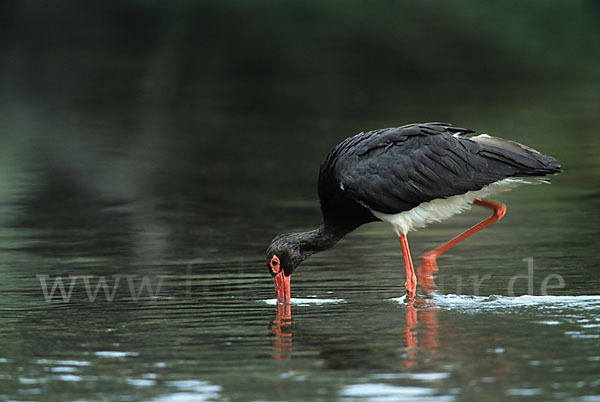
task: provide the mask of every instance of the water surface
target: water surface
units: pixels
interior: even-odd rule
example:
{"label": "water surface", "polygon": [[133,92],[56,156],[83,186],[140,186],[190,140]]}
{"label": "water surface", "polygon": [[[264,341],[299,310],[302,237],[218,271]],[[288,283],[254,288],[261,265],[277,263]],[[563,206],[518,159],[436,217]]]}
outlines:
{"label": "water surface", "polygon": [[[148,400],[357,399],[378,400],[595,400],[600,393],[600,302],[598,298],[598,206],[594,182],[598,182],[597,158],[590,150],[553,144],[565,123],[557,118],[553,134],[521,139],[557,156],[566,169],[551,185],[523,187],[496,198],[509,204],[508,215],[498,224],[460,245],[439,260],[438,292],[432,296],[421,295],[413,305],[405,303],[400,248],[392,232],[383,224],[369,224],[342,240],[334,249],[311,258],[294,274],[292,289],[295,302],[289,309],[273,305],[274,287],[265,265],[264,250],[272,235],[283,230],[308,229],[320,221],[313,187],[319,159],[328,149],[322,145],[313,155],[307,147],[297,149],[297,161],[278,156],[267,159],[269,139],[264,139],[266,150],[217,154],[198,148],[200,154],[180,152],[186,144],[173,143],[114,148],[113,139],[88,141],[75,135],[52,141],[18,144],[23,158],[4,169],[1,243],[2,289],[0,378],[2,399],[31,400],[120,399]],[[444,223],[434,225],[409,237],[415,258],[485,216],[485,211],[474,209]],[[44,295],[42,281],[50,292],[59,275],[69,296],[65,302],[58,286],[52,298]],[[80,160],[65,160],[64,153],[75,146]],[[109,293],[97,285],[105,279]],[[143,167],[152,160],[152,171]],[[30,123],[41,128],[43,120]],[[69,130],[93,129],[77,126]]]}

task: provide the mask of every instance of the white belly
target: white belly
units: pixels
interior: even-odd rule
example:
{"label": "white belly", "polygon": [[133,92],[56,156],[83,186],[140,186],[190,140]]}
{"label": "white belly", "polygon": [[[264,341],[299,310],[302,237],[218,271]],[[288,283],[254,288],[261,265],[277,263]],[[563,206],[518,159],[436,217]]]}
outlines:
{"label": "white belly", "polygon": [[395,214],[387,214],[371,210],[374,216],[391,224],[398,235],[405,234],[412,230],[424,227],[433,222],[439,222],[446,219],[471,207],[474,200],[484,198],[494,193],[510,190],[516,186],[523,183],[532,184],[544,182],[543,178],[538,177],[536,178],[509,178],[497,181],[479,190],[466,192],[466,193],[445,198],[435,199],[431,201],[422,203],[410,210]]}

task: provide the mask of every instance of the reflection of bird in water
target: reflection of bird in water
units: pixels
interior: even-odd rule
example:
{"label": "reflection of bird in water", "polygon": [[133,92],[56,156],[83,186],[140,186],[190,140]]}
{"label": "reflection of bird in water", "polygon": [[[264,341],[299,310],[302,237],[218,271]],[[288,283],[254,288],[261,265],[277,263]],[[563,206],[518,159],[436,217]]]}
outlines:
{"label": "reflection of bird in water", "polygon": [[344,140],[327,156],[320,169],[318,189],[324,224],[319,228],[309,232],[280,234],[273,239],[267,251],[268,269],[274,278],[279,302],[287,303],[291,300],[290,281],[294,269],[310,255],[330,248],[345,235],[365,223],[382,220],[390,223],[399,237],[402,249],[406,274],[406,290],[411,300],[415,297],[417,281],[409,251],[406,235],[410,231],[447,218],[468,208],[473,204],[492,209],[491,216],[424,256],[419,271],[419,280],[424,291],[431,291],[435,287],[432,276],[438,270],[436,262],[437,257],[469,236],[496,222],[504,215],[506,208],[503,204],[482,199],[493,193],[508,190],[521,183],[537,183],[545,180],[544,176],[560,172],[560,168],[555,159],[515,142],[485,135],[469,136],[474,131],[441,123],[426,123],[366,132]]}
{"label": "reflection of bird in water", "polygon": [[[438,338],[439,326],[437,318],[437,310],[433,301],[429,300],[416,300],[406,304],[406,320],[403,331],[406,354],[402,361],[404,367],[414,367],[419,365],[420,353],[435,354],[438,350],[439,342]],[[278,303],[276,316],[271,324],[273,359],[292,359],[294,329],[292,324],[291,303]],[[320,352],[322,357],[328,359],[330,365],[344,367],[344,361],[349,360],[347,354],[357,354],[363,353],[367,356],[373,352],[366,348],[362,349],[358,346],[351,350],[326,349]]]}

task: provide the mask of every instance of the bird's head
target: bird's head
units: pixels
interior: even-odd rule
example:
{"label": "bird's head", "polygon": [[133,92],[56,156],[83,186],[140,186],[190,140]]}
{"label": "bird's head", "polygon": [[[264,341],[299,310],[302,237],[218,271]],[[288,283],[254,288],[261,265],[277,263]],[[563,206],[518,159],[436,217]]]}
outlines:
{"label": "bird's head", "polygon": [[295,241],[295,234],[280,234],[273,239],[267,251],[267,266],[270,273],[274,279],[276,289],[277,297],[279,303],[289,303],[291,299],[291,295],[290,284],[291,276],[294,270],[300,263],[303,260],[299,245]]}

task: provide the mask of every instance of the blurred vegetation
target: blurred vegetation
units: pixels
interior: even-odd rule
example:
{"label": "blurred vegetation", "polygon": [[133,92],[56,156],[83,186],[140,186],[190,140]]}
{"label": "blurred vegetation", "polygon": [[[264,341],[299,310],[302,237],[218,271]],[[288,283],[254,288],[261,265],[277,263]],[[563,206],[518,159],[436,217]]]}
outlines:
{"label": "blurred vegetation", "polygon": [[390,99],[404,98],[407,102],[428,92],[433,96],[469,96],[474,90],[509,85],[581,85],[598,87],[600,80],[600,7],[596,1],[541,0],[480,2],[476,0],[407,2],[403,1],[327,1],[305,0],[273,1],[124,1],[119,3],[98,1],[25,2],[5,1],[0,6],[2,99],[6,102],[22,100],[97,106],[116,104],[126,107],[149,103],[159,110],[188,107],[211,115],[219,112],[333,115],[390,113],[386,106]]}

